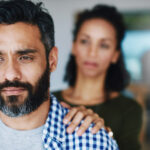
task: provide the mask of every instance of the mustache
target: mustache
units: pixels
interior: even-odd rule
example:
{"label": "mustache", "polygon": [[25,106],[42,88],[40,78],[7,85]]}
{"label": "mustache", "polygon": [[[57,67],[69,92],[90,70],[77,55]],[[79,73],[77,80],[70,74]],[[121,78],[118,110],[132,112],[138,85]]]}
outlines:
{"label": "mustache", "polygon": [[28,83],[24,82],[16,81],[7,81],[9,80],[6,81],[2,83],[0,83],[0,90],[4,89],[2,88],[13,87],[22,87],[26,89],[31,89],[32,87],[32,85]]}

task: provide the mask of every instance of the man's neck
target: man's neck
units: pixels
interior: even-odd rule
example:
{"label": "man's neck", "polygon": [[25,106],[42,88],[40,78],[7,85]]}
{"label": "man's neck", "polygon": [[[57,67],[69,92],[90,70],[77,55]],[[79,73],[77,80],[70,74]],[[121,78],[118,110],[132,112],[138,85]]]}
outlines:
{"label": "man's neck", "polygon": [[50,106],[50,100],[48,100],[44,102],[39,106],[39,108],[29,114],[25,115],[21,117],[9,117],[4,114],[0,111],[0,118],[3,123],[9,127],[17,130],[29,130],[37,128],[45,124],[45,122],[47,118]]}

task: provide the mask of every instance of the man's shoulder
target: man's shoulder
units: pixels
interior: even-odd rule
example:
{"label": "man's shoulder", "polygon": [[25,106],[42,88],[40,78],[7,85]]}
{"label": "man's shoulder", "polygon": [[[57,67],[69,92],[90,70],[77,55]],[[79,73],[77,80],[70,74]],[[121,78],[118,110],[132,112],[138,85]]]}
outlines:
{"label": "man's shoulder", "polygon": [[[101,129],[98,133],[94,134],[91,133],[92,125],[91,125],[82,136],[78,136],[76,130],[79,128],[76,128],[75,132],[71,135],[70,133],[66,138],[67,141],[69,141],[69,139],[73,146],[71,147],[75,147],[77,149],[82,147],[82,149],[87,149],[89,148],[95,150],[107,149],[114,150],[118,150],[118,146],[115,140],[109,136],[105,129]],[[75,141],[73,142],[71,142],[71,141]]]}
{"label": "man's shoulder", "polygon": [[45,126],[43,133],[43,139],[45,144],[45,148],[49,147],[50,145],[55,149],[79,149],[89,149],[89,148],[94,150],[103,149],[117,150],[118,148],[116,142],[111,138],[109,136],[105,130],[103,129],[102,129],[96,134],[91,134],[91,131],[92,125],[88,128],[86,132],[81,136],[78,136],[76,132],[78,128],[77,126],[76,130],[72,134],[68,134],[66,131],[67,125],[64,125],[63,123],[63,119],[66,114],[67,114],[68,110],[60,105],[55,96],[51,95],[51,104],[49,113]]}

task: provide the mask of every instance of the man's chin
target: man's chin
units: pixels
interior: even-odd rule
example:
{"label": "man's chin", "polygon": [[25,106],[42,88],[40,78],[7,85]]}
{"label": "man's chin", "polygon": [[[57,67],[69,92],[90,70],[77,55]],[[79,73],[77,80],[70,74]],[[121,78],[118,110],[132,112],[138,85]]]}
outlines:
{"label": "man's chin", "polygon": [[10,117],[17,117],[22,116],[26,114],[29,114],[32,110],[29,105],[29,102],[27,102],[28,98],[24,99],[23,98],[22,100],[20,96],[16,96],[12,95],[13,96],[9,96],[4,99],[2,96],[0,99],[0,110],[6,115]]}

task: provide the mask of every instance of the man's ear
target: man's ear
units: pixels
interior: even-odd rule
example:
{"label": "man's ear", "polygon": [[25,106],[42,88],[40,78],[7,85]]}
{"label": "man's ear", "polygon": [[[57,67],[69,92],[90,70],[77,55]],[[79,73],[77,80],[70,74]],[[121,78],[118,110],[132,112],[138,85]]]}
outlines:
{"label": "man's ear", "polygon": [[114,54],[112,59],[112,63],[115,64],[117,62],[120,55],[120,51],[118,50],[116,50]]}
{"label": "man's ear", "polygon": [[57,47],[53,47],[50,52],[49,55],[49,62],[50,72],[52,72],[56,69],[58,60],[58,51]]}

